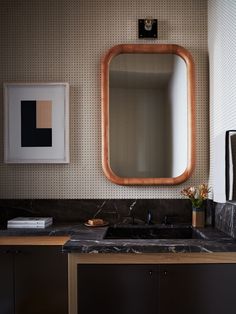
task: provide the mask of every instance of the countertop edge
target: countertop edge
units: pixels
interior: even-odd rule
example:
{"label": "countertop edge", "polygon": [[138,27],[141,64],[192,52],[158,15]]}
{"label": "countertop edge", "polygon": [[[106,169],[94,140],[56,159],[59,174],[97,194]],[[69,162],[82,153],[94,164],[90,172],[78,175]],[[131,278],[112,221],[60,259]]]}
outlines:
{"label": "countertop edge", "polygon": [[236,263],[236,252],[217,252],[209,253],[203,252],[205,253],[142,253],[138,254],[128,253],[121,254],[105,253],[96,254],[82,253],[75,253],[69,254],[69,258],[73,264],[74,261],[78,264],[137,264],[213,264],[215,263],[224,264]]}

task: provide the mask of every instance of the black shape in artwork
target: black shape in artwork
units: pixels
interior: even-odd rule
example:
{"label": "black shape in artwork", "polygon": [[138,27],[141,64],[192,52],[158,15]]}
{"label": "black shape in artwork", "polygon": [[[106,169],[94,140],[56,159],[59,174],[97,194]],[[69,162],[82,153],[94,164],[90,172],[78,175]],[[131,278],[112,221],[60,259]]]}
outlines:
{"label": "black shape in artwork", "polygon": [[36,101],[32,100],[31,101],[27,100],[28,101],[21,101],[21,146],[24,147],[51,147],[52,145],[52,129],[50,128],[36,128]]}

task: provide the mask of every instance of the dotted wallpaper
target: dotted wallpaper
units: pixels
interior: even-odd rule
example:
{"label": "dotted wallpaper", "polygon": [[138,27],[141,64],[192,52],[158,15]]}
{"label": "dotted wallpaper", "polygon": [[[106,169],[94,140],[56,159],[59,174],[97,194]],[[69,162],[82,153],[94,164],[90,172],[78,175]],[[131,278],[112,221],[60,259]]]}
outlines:
{"label": "dotted wallpaper", "polygon": [[[1,91],[0,100],[1,126],[3,122],[3,111],[2,82],[68,82],[70,86],[70,153],[71,161],[68,165],[44,164],[33,164],[15,165],[3,163],[3,127],[1,128],[0,145],[1,152],[0,175],[0,198],[53,198],[78,198],[181,198],[180,191],[184,186],[195,185],[208,181],[208,73],[207,34],[207,0],[201,0],[130,0],[19,0],[0,0],[0,69]],[[110,47],[123,43],[173,43],[183,46],[192,53],[196,68],[196,95],[197,159],[196,168],[191,179],[179,186],[130,187],[118,186],[108,181],[103,174],[101,163],[101,136],[100,63],[101,57]],[[158,40],[139,40],[137,32],[138,18],[151,17],[158,19]]]}
{"label": "dotted wallpaper", "polygon": [[[232,0],[223,1],[219,0],[209,0],[208,9],[209,7],[209,50],[210,72],[210,137],[211,141],[210,158],[210,180],[215,187],[220,191],[219,195],[214,195],[214,199],[220,202],[225,202],[224,184],[219,181],[219,167],[224,167],[225,164],[217,165],[213,162],[215,155],[220,153],[215,151],[215,147],[214,143],[215,139],[224,134],[226,130],[236,130],[236,60],[235,56],[236,46],[236,22],[235,18],[236,14],[236,2]],[[217,167],[216,171],[214,171],[213,167]],[[216,174],[214,178],[214,173]]]}

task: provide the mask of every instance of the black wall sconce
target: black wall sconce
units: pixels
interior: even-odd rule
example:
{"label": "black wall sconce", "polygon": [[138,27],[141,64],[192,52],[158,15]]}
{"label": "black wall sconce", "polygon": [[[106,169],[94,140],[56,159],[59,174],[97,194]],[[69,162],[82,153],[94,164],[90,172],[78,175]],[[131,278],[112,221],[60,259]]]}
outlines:
{"label": "black wall sconce", "polygon": [[145,19],[139,19],[138,22],[138,28],[139,38],[143,39],[144,38],[152,38],[157,39],[157,19],[147,18]]}

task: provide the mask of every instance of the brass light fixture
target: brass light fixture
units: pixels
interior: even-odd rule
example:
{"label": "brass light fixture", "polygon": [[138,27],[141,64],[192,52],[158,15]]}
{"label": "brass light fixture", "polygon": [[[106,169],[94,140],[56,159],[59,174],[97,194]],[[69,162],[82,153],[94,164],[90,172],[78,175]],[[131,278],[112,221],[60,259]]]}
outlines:
{"label": "brass light fixture", "polygon": [[145,18],[147,19],[139,19],[138,22],[138,28],[139,38],[143,39],[148,38],[158,39],[157,38],[157,19],[153,19],[149,17]]}

